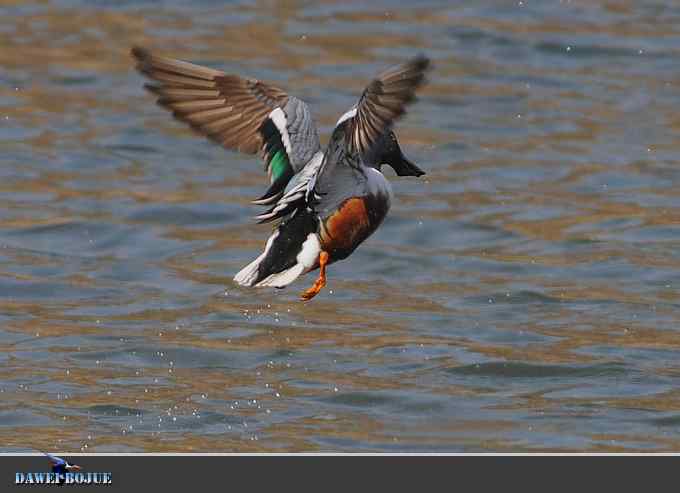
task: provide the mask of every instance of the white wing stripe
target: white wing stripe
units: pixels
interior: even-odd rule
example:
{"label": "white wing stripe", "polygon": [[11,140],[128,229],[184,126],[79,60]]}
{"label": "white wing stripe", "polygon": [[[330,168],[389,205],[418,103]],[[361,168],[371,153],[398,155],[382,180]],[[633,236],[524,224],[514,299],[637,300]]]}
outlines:
{"label": "white wing stripe", "polygon": [[287,128],[287,121],[286,116],[282,109],[277,107],[269,115],[269,117],[277,128],[281,136],[286,152],[289,157],[292,156],[292,149],[290,139]]}
{"label": "white wing stripe", "polygon": [[356,116],[357,110],[356,106],[355,106],[345,113],[340,117],[336,124],[336,127],[345,121]]}

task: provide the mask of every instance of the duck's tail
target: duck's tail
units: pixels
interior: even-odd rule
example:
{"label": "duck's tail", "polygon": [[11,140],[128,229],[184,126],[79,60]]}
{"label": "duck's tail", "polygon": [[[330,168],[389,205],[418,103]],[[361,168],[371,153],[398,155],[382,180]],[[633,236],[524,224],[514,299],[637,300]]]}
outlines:
{"label": "duck's tail", "polygon": [[321,248],[317,233],[319,226],[318,220],[314,214],[303,209],[298,209],[293,216],[284,220],[275,230],[267,241],[263,253],[239,272],[233,279],[242,286],[253,286],[257,287],[268,286],[280,288],[287,286],[300,276],[318,266],[318,258]]}

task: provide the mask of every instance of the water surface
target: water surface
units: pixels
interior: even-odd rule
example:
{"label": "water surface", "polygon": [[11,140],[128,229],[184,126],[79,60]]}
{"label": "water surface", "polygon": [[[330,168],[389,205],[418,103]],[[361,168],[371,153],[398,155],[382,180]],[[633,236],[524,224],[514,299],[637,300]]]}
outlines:
{"label": "water surface", "polygon": [[[419,2],[407,8],[394,1],[356,2],[100,2],[1,2],[0,21],[0,451],[46,450],[80,452],[348,451],[520,452],[529,451],[680,451],[680,196],[676,190],[680,179],[680,8],[661,1]],[[436,66],[420,99],[397,129],[406,154],[429,173],[421,179],[399,178],[387,169],[397,197],[385,225],[346,261],[330,267],[328,288],[311,303],[299,303],[297,295],[314,281],[309,275],[284,291],[237,288],[231,277],[260,251],[270,227],[253,225],[250,201],[266,189],[260,161],[209,144],[169,118],[144,91],[128,55],[131,44],[142,44],[170,55],[276,83],[311,103],[324,138],[376,71],[424,51]]]}

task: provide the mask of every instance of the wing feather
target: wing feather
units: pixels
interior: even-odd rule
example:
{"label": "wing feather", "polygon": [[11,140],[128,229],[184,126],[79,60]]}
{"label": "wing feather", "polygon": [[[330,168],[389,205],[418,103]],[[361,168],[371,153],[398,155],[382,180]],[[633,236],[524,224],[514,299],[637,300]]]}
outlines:
{"label": "wing feather", "polygon": [[[288,96],[286,92],[276,86],[254,79],[246,78],[182,61],[157,55],[141,47],[133,47],[131,52],[139,72],[151,79],[152,83],[144,85],[146,89],[157,97],[157,103],[171,112],[175,118],[187,124],[194,130],[226,148],[249,154],[261,153],[265,161],[265,169],[271,178],[272,187],[277,178],[292,176],[303,167],[319,146],[316,130],[311,117],[294,123],[305,128],[312,141],[298,140],[290,148],[284,149],[286,166],[275,176],[269,168],[273,155],[267,151],[277,147],[277,141],[291,142],[287,131],[288,119],[283,111],[290,102],[295,115],[302,113],[309,116],[309,110],[304,102]],[[273,111],[281,110],[283,125],[277,125],[264,136],[263,129]],[[279,178],[274,191],[271,186],[265,195],[269,199],[273,193],[282,192],[287,182]]]}
{"label": "wing feather", "polygon": [[348,127],[350,148],[364,156],[368,154],[372,148],[394,121],[405,113],[406,106],[415,100],[416,90],[425,82],[425,74],[430,66],[430,60],[423,55],[419,55],[399,66],[389,69],[381,74],[370,83],[363,92],[356,109],[356,115],[351,119],[351,123]]}

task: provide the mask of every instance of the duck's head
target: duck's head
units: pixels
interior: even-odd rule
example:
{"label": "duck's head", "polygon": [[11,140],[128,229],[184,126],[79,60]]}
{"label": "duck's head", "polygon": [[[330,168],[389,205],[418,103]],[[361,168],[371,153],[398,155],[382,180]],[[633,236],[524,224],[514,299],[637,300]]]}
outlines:
{"label": "duck's head", "polygon": [[382,144],[374,162],[380,167],[382,165],[388,165],[392,167],[398,176],[414,176],[419,177],[426,173],[411,161],[405,157],[400,147],[395,133],[390,129],[383,138]]}

